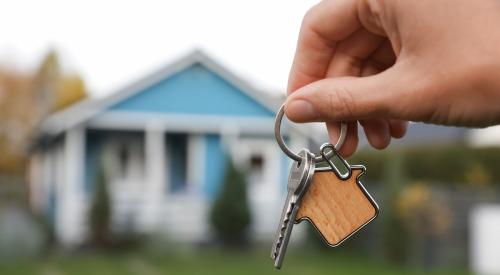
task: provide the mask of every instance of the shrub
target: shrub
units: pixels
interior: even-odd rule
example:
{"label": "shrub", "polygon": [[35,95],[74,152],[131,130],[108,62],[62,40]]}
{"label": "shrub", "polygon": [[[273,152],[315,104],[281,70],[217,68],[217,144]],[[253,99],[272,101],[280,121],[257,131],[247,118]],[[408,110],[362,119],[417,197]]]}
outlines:
{"label": "shrub", "polygon": [[382,152],[378,151],[366,150],[359,153],[349,160],[353,164],[361,163],[368,167],[368,172],[364,177],[365,181],[376,182],[381,182],[384,178],[383,172],[389,164],[395,153],[400,156],[402,160],[402,166],[408,179],[424,181],[432,183],[455,184],[467,184],[475,186],[486,186],[494,184],[500,184],[500,169],[497,169],[497,164],[500,159],[500,148],[496,147],[486,148],[474,148],[461,145],[452,145],[446,146],[420,146],[394,149]]}
{"label": "shrub", "polygon": [[245,175],[235,167],[231,161],[227,161],[226,172],[221,190],[211,209],[210,219],[218,239],[225,245],[232,246],[239,246],[247,241],[246,237],[247,230],[251,222],[251,215],[248,202],[247,193],[247,187]]}
{"label": "shrub", "polygon": [[98,171],[94,186],[95,190],[94,190],[92,202],[89,213],[90,237],[91,244],[100,247],[109,246],[111,237],[110,226],[111,213],[110,198],[107,186],[107,179],[103,167],[100,167]]}

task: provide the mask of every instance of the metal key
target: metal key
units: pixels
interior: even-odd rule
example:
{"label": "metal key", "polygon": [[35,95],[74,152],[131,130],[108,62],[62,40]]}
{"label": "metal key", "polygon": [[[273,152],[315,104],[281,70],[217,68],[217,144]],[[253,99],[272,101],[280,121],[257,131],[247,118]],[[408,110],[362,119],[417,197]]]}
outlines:
{"label": "metal key", "polygon": [[302,197],[305,193],[314,173],[315,167],[314,155],[306,149],[302,149],[298,154],[301,158],[300,162],[294,162],[292,165],[289,176],[287,188],[288,189],[285,203],[278,228],[275,241],[272,248],[271,257],[274,261],[274,264],[277,269],[280,269],[283,261],[286,250],[300,203]]}

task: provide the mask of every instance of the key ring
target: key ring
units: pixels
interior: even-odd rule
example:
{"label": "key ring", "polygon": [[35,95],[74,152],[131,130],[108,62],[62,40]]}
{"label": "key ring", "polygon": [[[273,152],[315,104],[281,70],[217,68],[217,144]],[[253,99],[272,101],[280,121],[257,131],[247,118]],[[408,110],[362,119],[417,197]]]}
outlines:
{"label": "key ring", "polygon": [[[275,128],[274,130],[276,139],[278,144],[284,153],[292,159],[298,162],[300,162],[302,158],[298,155],[290,150],[285,143],[281,134],[281,127],[282,121],[284,114],[284,109],[285,103],[280,108],[276,116],[275,124]],[[341,122],[341,127],[340,136],[337,142],[334,147],[337,152],[342,146],[344,144],[347,133],[347,125],[345,122]],[[318,163],[323,161],[324,157],[321,155],[315,157],[315,162]],[[331,150],[326,157],[329,158],[334,154]]]}

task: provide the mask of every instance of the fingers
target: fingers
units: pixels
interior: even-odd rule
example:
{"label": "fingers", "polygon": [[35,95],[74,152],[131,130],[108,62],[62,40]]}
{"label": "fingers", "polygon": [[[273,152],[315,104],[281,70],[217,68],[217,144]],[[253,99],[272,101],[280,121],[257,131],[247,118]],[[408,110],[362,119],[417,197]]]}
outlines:
{"label": "fingers", "polygon": [[398,120],[394,120],[390,119],[392,120],[388,120],[391,136],[394,138],[401,138],[406,134],[408,126],[408,121]]}
{"label": "fingers", "polygon": [[361,120],[360,122],[365,132],[367,139],[371,146],[379,150],[384,149],[388,146],[391,140],[390,126],[387,120],[383,119],[368,119],[366,120]]}
{"label": "fingers", "polygon": [[[377,149],[384,149],[390,144],[391,138],[400,138],[404,136],[407,130],[408,122],[399,120],[373,119],[359,121],[365,132],[367,139],[371,146]],[[343,157],[349,157],[356,151],[359,141],[357,122],[353,121],[348,123],[348,130],[345,143],[340,149],[339,152]],[[328,122],[326,123],[330,141],[333,145],[337,142],[340,136],[340,122]]]}
{"label": "fingers", "polygon": [[[353,122],[348,122],[347,133],[345,141],[342,147],[340,149],[338,153],[344,157],[348,157],[352,155],[356,150],[359,142],[357,121],[351,121]],[[340,122],[327,122],[326,124],[330,141],[332,144],[336,144],[340,136]]]}
{"label": "fingers", "polygon": [[384,42],[384,38],[369,32],[365,29],[358,29],[357,31],[344,40],[338,43],[334,54],[326,73],[326,77],[353,76],[359,76],[366,59],[370,57],[380,46]]}
{"label": "fingers", "polygon": [[[399,73],[392,67],[381,73],[375,75],[364,77],[345,77],[330,79],[325,79],[317,81],[305,86],[289,96],[286,101],[285,111],[288,118],[296,122],[327,121],[345,121],[360,120],[370,118],[390,118],[389,115],[398,115],[393,113],[389,113],[389,109],[393,110],[392,106],[398,106],[400,99],[401,91],[404,91],[405,84],[402,78],[398,78]],[[401,109],[400,105],[397,109]]]}
{"label": "fingers", "polygon": [[396,55],[390,40],[386,38],[381,44],[379,48],[371,55],[371,59],[379,64],[383,65],[383,67],[387,68],[393,65],[396,61]]}
{"label": "fingers", "polygon": [[385,71],[394,64],[396,57],[387,38],[373,33],[361,27],[356,1],[346,0],[334,0],[321,2],[310,10],[304,18],[289,79],[288,88],[289,97],[285,106],[286,115],[295,122],[326,121],[331,142],[335,143],[339,135],[339,121],[350,121],[345,144],[339,152],[344,156],[349,156],[355,151],[359,141],[356,120],[360,120],[371,145],[381,150],[389,144],[391,137],[402,137],[406,131],[406,122],[386,119],[388,107],[395,99],[397,89],[387,89],[398,81],[391,70]]}
{"label": "fingers", "polygon": [[384,149],[390,144],[391,138],[400,138],[404,136],[406,132],[407,128],[408,122],[400,120],[374,119],[369,119],[365,120],[361,120],[360,123],[362,125],[366,135],[367,139],[371,146],[377,149]]}
{"label": "fingers", "polygon": [[360,24],[357,13],[356,1],[348,0],[337,0],[335,1],[323,1],[311,8],[305,16],[301,28],[298,40],[296,52],[289,77],[288,90],[289,94],[302,87],[314,81],[324,78],[335,50],[336,42],[346,38],[360,28]]}

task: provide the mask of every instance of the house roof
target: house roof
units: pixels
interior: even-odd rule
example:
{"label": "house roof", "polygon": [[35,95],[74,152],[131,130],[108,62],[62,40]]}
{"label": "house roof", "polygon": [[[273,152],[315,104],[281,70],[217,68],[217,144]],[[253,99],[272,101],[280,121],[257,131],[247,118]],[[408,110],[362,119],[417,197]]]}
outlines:
{"label": "house roof", "polygon": [[200,64],[216,74],[226,81],[270,111],[271,113],[275,113],[283,99],[277,96],[275,97],[256,88],[226,69],[203,52],[199,50],[195,50],[187,55],[126,87],[115,92],[103,98],[94,99],[94,98],[84,100],[68,108],[50,116],[42,123],[40,130],[41,135],[47,135],[51,136],[58,135],[66,130],[86,122],[100,114],[112,106],[143,91],[147,88],[195,64]]}

